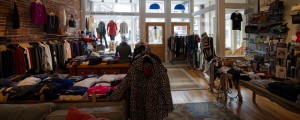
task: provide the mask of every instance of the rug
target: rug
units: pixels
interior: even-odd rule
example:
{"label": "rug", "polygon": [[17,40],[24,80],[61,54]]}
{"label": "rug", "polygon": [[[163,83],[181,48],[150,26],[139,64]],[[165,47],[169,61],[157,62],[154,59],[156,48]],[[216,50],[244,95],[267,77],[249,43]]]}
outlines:
{"label": "rug", "polygon": [[174,109],[172,113],[169,113],[168,117],[163,120],[241,120],[229,110],[222,104],[217,102],[202,102],[200,103],[194,103],[178,104],[174,104]]}
{"label": "rug", "polygon": [[177,91],[194,90],[199,90],[208,89],[205,87],[200,85],[195,82],[196,80],[187,72],[184,69],[180,68],[171,68],[173,69],[168,69],[168,75],[170,82],[171,90],[173,91]]}

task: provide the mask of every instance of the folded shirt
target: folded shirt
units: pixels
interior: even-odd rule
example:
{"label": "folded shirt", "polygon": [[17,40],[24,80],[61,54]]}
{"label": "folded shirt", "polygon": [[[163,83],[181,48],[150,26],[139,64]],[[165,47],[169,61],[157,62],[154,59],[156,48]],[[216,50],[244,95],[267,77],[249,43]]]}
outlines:
{"label": "folded shirt", "polygon": [[69,89],[61,89],[60,94],[61,95],[84,95],[86,92],[88,88],[79,86],[73,86],[71,87],[67,88]]}
{"label": "folded shirt", "polygon": [[68,79],[69,75],[70,74],[56,74],[55,73],[54,78],[64,79]]}
{"label": "folded shirt", "polygon": [[87,76],[71,76],[67,79],[73,80],[75,82],[79,82],[87,78],[85,77]]}
{"label": "folded shirt", "polygon": [[101,76],[98,80],[102,82],[111,82],[117,80],[123,80],[125,78],[126,74],[120,74],[116,75],[112,74],[105,74]]}
{"label": "folded shirt", "polygon": [[98,94],[105,95],[109,92],[110,88],[110,86],[94,86],[90,88],[87,90],[88,95],[89,94]]}
{"label": "folded shirt", "polygon": [[94,85],[94,84],[98,82],[98,81],[97,77],[94,77],[90,78],[86,78],[85,80],[75,83],[74,86],[79,86],[89,88]]}
{"label": "folded shirt", "polygon": [[9,79],[0,79],[0,88],[5,87],[11,87],[12,85],[12,81]]}
{"label": "folded shirt", "polygon": [[56,83],[61,84],[64,89],[68,88],[74,85],[74,81],[72,80],[67,80],[55,79],[50,80]]}
{"label": "folded shirt", "polygon": [[47,74],[36,74],[38,75],[33,75],[33,77],[40,78],[42,80],[46,79],[49,75]]}
{"label": "folded shirt", "polygon": [[28,77],[18,83],[17,86],[21,86],[34,85],[39,83],[40,81],[41,83],[41,79],[40,78],[32,77]]}

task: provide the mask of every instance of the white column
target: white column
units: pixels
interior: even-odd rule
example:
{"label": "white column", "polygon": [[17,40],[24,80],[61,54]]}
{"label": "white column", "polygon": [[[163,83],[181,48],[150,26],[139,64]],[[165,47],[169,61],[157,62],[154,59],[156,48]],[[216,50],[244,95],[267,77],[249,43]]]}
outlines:
{"label": "white column", "polygon": [[216,43],[216,55],[220,57],[225,57],[225,0],[216,0],[216,10],[217,26]]}
{"label": "white column", "polygon": [[194,32],[194,16],[192,14],[194,11],[194,0],[189,0],[189,6],[190,20],[190,33],[188,34],[193,34]]}
{"label": "white column", "polygon": [[171,0],[165,0],[164,6],[165,10],[165,51],[166,55],[165,53],[166,62],[168,62],[169,58],[168,57],[168,48],[167,43],[169,42],[167,42],[169,37],[172,35],[172,32],[171,32],[173,28],[172,29],[171,22],[171,8],[172,10],[171,5]]}
{"label": "white column", "polygon": [[81,0],[81,18],[80,22],[81,20],[80,27],[81,31],[85,31],[86,18],[85,20],[86,16],[86,8],[87,0]]}
{"label": "white column", "polygon": [[142,36],[144,40],[146,39],[145,34],[146,36],[145,28],[146,30],[145,26],[146,16],[145,17],[146,10],[145,12],[146,8],[146,4],[145,0],[140,0],[139,3],[139,14],[140,12],[139,21],[140,35],[140,39]]}

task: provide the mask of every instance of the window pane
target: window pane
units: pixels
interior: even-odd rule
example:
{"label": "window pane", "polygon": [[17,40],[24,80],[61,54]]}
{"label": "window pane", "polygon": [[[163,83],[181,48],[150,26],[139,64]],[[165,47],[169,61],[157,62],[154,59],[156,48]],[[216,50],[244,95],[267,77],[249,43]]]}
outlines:
{"label": "window pane", "polygon": [[173,18],[172,17],[171,22],[190,22],[190,19],[188,18]]}
{"label": "window pane", "polygon": [[[171,1],[171,13],[189,13],[189,2],[181,1]],[[177,4],[180,4],[184,5],[185,9],[186,10],[176,10],[174,9]]]}
{"label": "window pane", "polygon": [[[244,55],[244,51],[245,47],[243,39],[246,35],[244,31],[245,24],[244,20],[245,22],[244,10],[232,9],[226,9],[225,14],[225,18],[226,22],[225,27],[225,46],[226,50],[225,55],[228,56],[237,56]],[[243,21],[234,21],[233,23],[232,19],[235,19],[237,18],[231,15],[239,15],[237,14],[241,15]],[[237,30],[239,29],[239,26],[241,30]],[[231,16],[232,17],[234,18],[231,19]],[[240,22],[240,26],[239,24]]]}
{"label": "window pane", "polygon": [[[154,1],[150,0],[152,1],[146,1],[146,7],[145,10],[146,8],[146,13],[164,13],[164,1]],[[160,9],[156,10],[157,9],[153,10],[154,9],[148,9],[151,7],[149,6],[155,3],[157,3],[160,7]]]}
{"label": "window pane", "polygon": [[[139,38],[139,17],[125,16],[102,16],[98,15],[100,16],[94,16],[94,24],[95,28],[94,32],[97,33],[96,30],[97,27],[99,22],[102,21],[106,24],[105,29],[110,20],[113,20],[117,25],[118,30],[120,28],[120,24],[123,22],[127,23],[128,27],[128,32],[125,36],[128,41],[128,44],[133,45],[132,48],[134,48],[134,44],[140,41]],[[117,34],[115,38],[116,43],[120,43],[122,39],[120,34],[117,31]],[[110,41],[110,37],[106,34],[105,36],[108,43]],[[105,41],[103,39],[103,45]]]}
{"label": "window pane", "polygon": [[163,18],[146,18],[146,22],[165,22],[165,19]]}
{"label": "window pane", "polygon": [[91,11],[107,12],[139,12],[139,5],[138,1],[132,2],[130,3],[129,1],[125,2],[117,2],[117,3],[110,1],[105,2],[107,1],[103,2],[92,2],[94,3],[93,6],[93,10]]}
{"label": "window pane", "polygon": [[187,26],[174,26],[174,35],[177,36],[187,36],[188,35],[187,30]]}
{"label": "window pane", "polygon": [[247,0],[225,0],[225,3],[247,3]]}

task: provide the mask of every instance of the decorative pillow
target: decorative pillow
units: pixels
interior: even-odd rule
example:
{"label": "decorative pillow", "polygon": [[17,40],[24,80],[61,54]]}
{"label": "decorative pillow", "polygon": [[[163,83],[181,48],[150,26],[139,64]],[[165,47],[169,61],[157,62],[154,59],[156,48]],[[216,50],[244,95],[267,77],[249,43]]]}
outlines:
{"label": "decorative pillow", "polygon": [[88,113],[82,112],[78,109],[73,107],[70,107],[65,120],[108,120],[110,119],[102,118],[97,118],[93,116],[94,115]]}
{"label": "decorative pillow", "polygon": [[81,112],[79,109],[72,107],[70,107],[65,120],[95,120],[96,118],[92,115],[88,113]]}

